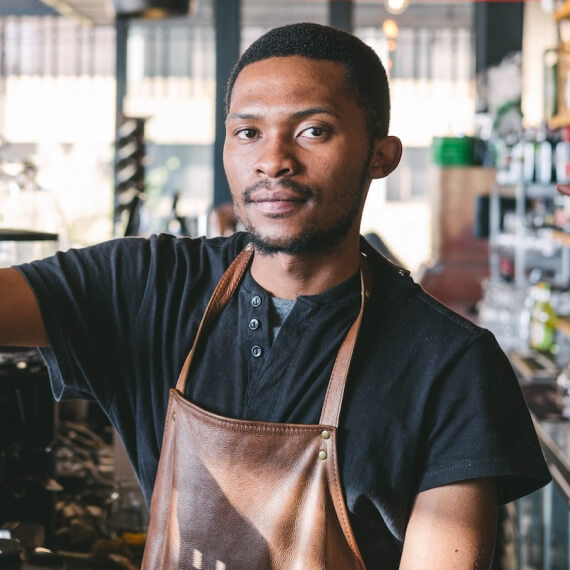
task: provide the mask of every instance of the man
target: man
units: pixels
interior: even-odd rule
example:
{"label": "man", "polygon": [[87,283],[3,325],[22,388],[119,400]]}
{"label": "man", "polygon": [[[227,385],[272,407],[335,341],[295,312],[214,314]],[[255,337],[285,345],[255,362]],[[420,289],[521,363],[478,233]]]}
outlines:
{"label": "man", "polygon": [[[214,550],[216,568],[349,568],[463,569],[489,568],[495,536],[496,506],[535,490],[550,479],[512,369],[491,334],[460,318],[423,292],[403,270],[386,261],[359,238],[360,217],[371,180],[386,176],[399,164],[402,143],[388,134],[389,96],[385,71],[374,52],[350,34],[314,24],[300,24],[274,29],[254,43],[241,57],[228,83],[224,162],[236,210],[247,231],[228,238],[190,240],[165,236],[116,240],[0,272],[0,344],[42,345],[56,398],[83,397],[95,399],[119,431],[148,500],[152,492],[164,433],[164,448],[153,494],[147,567],[206,567],[205,558]],[[314,516],[279,518],[299,505],[303,494],[281,496],[283,468],[278,465],[289,441],[312,430],[319,436],[308,462],[328,471],[317,487]],[[276,437],[261,442],[262,458],[254,458],[256,446],[235,450],[256,430]],[[256,517],[277,497],[272,514],[259,523]],[[328,414],[331,398],[342,409],[338,421]],[[280,483],[266,491],[264,468]],[[199,428],[185,430],[187,413],[198,419]],[[268,528],[278,518],[278,547]],[[232,454],[224,473],[216,472],[226,453]],[[326,513],[321,531],[314,533],[313,522]],[[297,550],[288,564],[280,551]],[[229,439],[208,432],[220,426]],[[210,468],[210,453],[216,454],[216,465]],[[298,547],[308,535],[315,542]],[[192,459],[186,468],[185,444]]]}

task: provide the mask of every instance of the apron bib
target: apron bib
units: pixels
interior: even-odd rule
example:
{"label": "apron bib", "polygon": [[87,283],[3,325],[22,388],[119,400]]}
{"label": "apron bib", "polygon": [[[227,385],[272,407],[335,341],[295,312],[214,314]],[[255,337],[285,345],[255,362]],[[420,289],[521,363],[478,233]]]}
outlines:
{"label": "apron bib", "polygon": [[142,566],[143,570],[183,569],[224,570],[361,570],[365,567],[351,528],[339,478],[336,436],[345,383],[369,288],[368,259],[361,257],[362,299],[360,312],[341,345],[331,375],[318,425],[302,425],[230,419],[204,410],[184,398],[189,368],[199,339],[233,295],[253,256],[251,243],[236,258],[221,278],[206,308],[192,348],[187,357],[174,390],[170,390],[162,447],[151,504],[150,521]]}

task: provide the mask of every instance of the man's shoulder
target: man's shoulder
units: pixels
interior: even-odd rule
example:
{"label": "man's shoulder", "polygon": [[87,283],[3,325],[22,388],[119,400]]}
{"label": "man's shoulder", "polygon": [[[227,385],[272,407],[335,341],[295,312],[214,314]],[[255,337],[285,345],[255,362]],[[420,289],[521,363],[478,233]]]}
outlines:
{"label": "man's shoulder", "polygon": [[447,339],[452,335],[456,341],[461,340],[469,342],[486,332],[472,320],[460,314],[435,298],[423,289],[421,285],[414,281],[410,271],[393,263],[377,251],[373,251],[368,254],[372,262],[374,281],[373,295],[376,299],[375,311],[382,314],[382,321],[399,329],[406,328],[415,331],[414,336],[422,332],[427,333],[432,337],[440,335]]}
{"label": "man's shoulder", "polygon": [[226,238],[186,237],[179,237],[168,234],[117,238],[80,248],[72,248],[45,259],[18,266],[21,271],[32,280],[37,273],[46,276],[84,281],[97,282],[100,286],[117,278],[121,283],[140,284],[150,281],[177,281],[184,282],[190,274],[203,280],[219,278],[231,262],[249,241],[247,233],[239,233]]}
{"label": "man's shoulder", "polygon": [[163,253],[170,251],[177,255],[194,257],[198,259],[214,259],[223,264],[229,264],[247,244],[249,240],[248,234],[244,232],[237,232],[228,237],[219,237],[209,238],[205,236],[193,237],[185,237],[175,236],[168,234],[157,234],[149,237],[148,241],[150,249],[156,249]]}
{"label": "man's shoulder", "polygon": [[139,236],[112,239],[74,252],[78,255],[84,257],[93,257],[102,256],[112,263],[119,264],[128,260],[132,263],[147,265],[145,263],[164,265],[174,262],[179,264],[206,265],[214,264],[223,267],[228,265],[249,242],[248,234],[244,232],[239,232],[227,237],[221,237],[209,238],[205,236],[194,237],[178,236],[166,233],[158,233],[143,237]]}

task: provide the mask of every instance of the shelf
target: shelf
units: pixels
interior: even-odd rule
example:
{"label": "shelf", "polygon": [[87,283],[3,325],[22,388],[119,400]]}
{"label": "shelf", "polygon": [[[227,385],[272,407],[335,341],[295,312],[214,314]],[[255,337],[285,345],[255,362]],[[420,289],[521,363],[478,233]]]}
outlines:
{"label": "shelf", "polygon": [[[498,233],[493,239],[493,246],[514,249],[517,247],[521,247],[527,250],[538,252],[547,257],[552,257],[560,247],[561,243],[557,241],[556,244],[551,238],[549,229],[548,234],[540,236],[526,234],[521,236],[516,234],[506,233]],[[564,232],[558,232],[565,236]]]}
{"label": "shelf", "polygon": [[554,15],[555,20],[558,21],[568,19],[570,19],[570,0],[567,0],[557,8]]}
{"label": "shelf", "polygon": [[552,197],[557,195],[556,185],[552,183],[546,184],[532,183],[526,184],[525,193],[526,198],[547,198]]}
{"label": "shelf", "polygon": [[561,245],[568,247],[570,247],[570,234],[566,232],[559,230],[552,230],[552,235],[553,239]]}
{"label": "shelf", "polygon": [[548,124],[551,129],[555,129],[570,126],[570,113],[564,113],[566,114],[561,114],[553,116],[548,120]]}
{"label": "shelf", "polygon": [[542,380],[553,380],[558,374],[558,369],[552,361],[548,357],[538,352],[534,351],[530,354],[524,355],[515,352],[508,355],[516,372],[528,382]]}
{"label": "shelf", "polygon": [[558,317],[556,325],[557,330],[558,330],[570,338],[570,317]]}
{"label": "shelf", "polygon": [[[557,195],[556,184],[552,183],[547,184],[533,183],[524,183],[524,193],[526,198],[534,199],[545,198],[551,198]],[[517,191],[520,187],[516,185],[497,184],[496,189],[500,197],[516,197]]]}

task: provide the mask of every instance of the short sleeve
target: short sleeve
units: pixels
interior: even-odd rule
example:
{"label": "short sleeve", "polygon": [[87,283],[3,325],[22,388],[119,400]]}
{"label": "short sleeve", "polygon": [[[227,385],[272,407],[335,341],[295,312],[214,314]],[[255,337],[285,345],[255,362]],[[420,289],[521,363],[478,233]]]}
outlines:
{"label": "short sleeve", "polygon": [[426,418],[426,434],[423,444],[426,451],[426,464],[419,486],[419,491],[463,480],[484,477],[496,477],[498,481],[498,502],[505,503],[527,494],[546,484],[550,478],[529,412],[522,395],[518,381],[508,360],[490,332],[482,330],[465,349],[441,373],[439,378],[434,382]]}
{"label": "short sleeve", "polygon": [[34,291],[41,309],[51,347],[41,349],[49,370],[55,399],[82,398],[112,398],[114,381],[125,372],[127,363],[123,356],[130,351],[133,337],[132,333],[147,280],[150,252],[147,240],[140,238],[128,238],[108,241],[98,245],[58,253],[52,257],[17,266]]}

